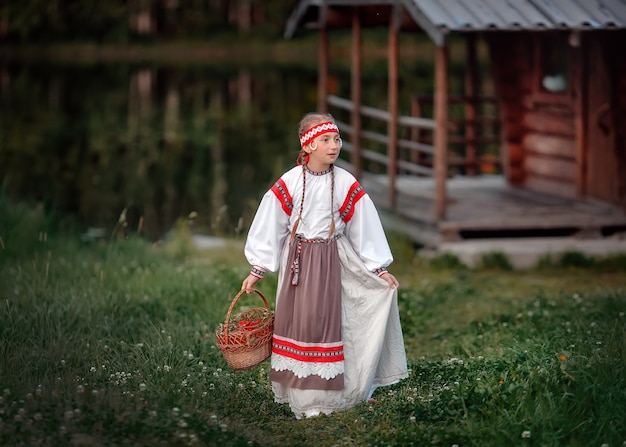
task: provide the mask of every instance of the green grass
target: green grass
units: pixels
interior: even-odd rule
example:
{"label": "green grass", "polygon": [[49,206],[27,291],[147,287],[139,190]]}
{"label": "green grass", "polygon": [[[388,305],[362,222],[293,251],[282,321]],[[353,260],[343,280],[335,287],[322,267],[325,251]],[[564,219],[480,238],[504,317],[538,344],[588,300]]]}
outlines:
{"label": "green grass", "polygon": [[[81,244],[78,235],[60,233],[43,214],[0,204],[0,445],[15,446],[410,446],[440,445],[445,446],[622,446],[626,440],[626,271],[622,258],[592,263],[569,254],[566,260],[552,260],[533,270],[513,272],[499,256],[473,270],[448,257],[428,260],[416,256],[399,237],[390,237],[398,258],[392,269],[401,282],[399,301],[411,377],[394,386],[377,390],[375,404],[364,403],[347,411],[297,422],[286,406],[274,403],[268,380],[268,362],[250,371],[231,372],[214,344],[214,328],[221,322],[248,269],[242,253],[242,240],[232,240],[226,249],[200,252],[193,249],[182,228],[173,241],[155,245],[136,238]],[[271,299],[277,278],[272,274],[259,287]],[[259,305],[256,294],[240,299],[241,305]]]}

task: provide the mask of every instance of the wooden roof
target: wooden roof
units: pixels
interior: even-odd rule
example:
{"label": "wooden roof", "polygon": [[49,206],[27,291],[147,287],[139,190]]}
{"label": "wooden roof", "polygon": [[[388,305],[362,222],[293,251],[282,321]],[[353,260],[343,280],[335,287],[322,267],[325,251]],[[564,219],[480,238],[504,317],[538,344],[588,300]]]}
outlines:
{"label": "wooden roof", "polygon": [[453,32],[492,31],[509,31],[528,30],[533,31],[556,30],[589,30],[626,28],[626,0],[378,0],[303,0],[298,3],[286,25],[285,37],[290,38],[300,27],[318,27],[324,25],[330,27],[350,26],[350,14],[345,11],[357,5],[361,10],[360,15],[366,26],[382,25],[387,23],[394,5],[402,6],[404,18],[401,22],[406,26],[407,18],[429,35],[437,45],[442,45],[446,34]]}

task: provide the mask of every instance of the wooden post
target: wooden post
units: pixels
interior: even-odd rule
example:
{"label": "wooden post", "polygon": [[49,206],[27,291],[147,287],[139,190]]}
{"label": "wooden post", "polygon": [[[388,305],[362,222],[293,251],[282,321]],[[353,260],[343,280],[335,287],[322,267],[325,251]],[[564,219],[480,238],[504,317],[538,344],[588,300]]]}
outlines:
{"label": "wooden post", "polygon": [[351,112],[351,122],[352,132],[351,137],[352,151],[351,162],[354,168],[354,174],[357,179],[361,179],[362,173],[361,144],[362,124],[361,113],[362,97],[361,93],[362,51],[362,32],[358,7],[353,7],[352,12],[352,29],[351,68],[351,99],[353,103],[353,108]]}
{"label": "wooden post", "polygon": [[[416,117],[422,117],[423,112],[420,99],[415,94],[411,99],[411,116]],[[415,142],[422,142],[422,130],[418,127],[411,127],[410,135],[411,135],[410,139]],[[423,155],[421,151],[412,151],[411,161],[416,164],[423,164]]]}
{"label": "wooden post", "polygon": [[388,157],[387,174],[389,182],[389,202],[390,208],[394,209],[396,204],[396,190],[395,186],[397,167],[397,162],[398,116],[398,80],[399,40],[398,36],[399,32],[400,14],[400,10],[398,6],[394,5],[390,19],[389,30],[388,53],[388,110],[390,115],[388,125]]}
{"label": "wooden post", "polygon": [[321,19],[322,23],[319,31],[318,50],[318,89],[317,94],[318,112],[327,113],[328,109],[327,97],[328,91],[329,63],[329,48],[328,33],[326,25],[326,6],[323,6],[321,13],[322,17]]}
{"label": "wooden post", "polygon": [[583,33],[573,32],[570,36],[570,44],[573,48],[574,56],[574,64],[573,62],[574,72],[572,78],[575,101],[574,105],[575,117],[574,121],[575,141],[576,177],[576,191],[578,196],[581,197],[585,195],[587,191],[587,116],[588,112],[586,97],[587,99],[587,81],[588,71],[586,68],[588,63],[587,59],[585,42],[581,39]]}
{"label": "wooden post", "polygon": [[476,43],[476,35],[469,32],[465,39],[466,45],[466,59],[465,84],[465,134],[466,144],[465,148],[466,168],[466,174],[472,176],[480,173],[476,168],[477,136],[477,66]]}
{"label": "wooden post", "polygon": [[434,112],[435,116],[436,128],[434,137],[435,145],[434,167],[435,173],[435,217],[437,221],[445,220],[446,208],[447,150],[448,130],[448,49],[447,42],[443,41],[443,46],[436,48],[435,63],[435,108]]}

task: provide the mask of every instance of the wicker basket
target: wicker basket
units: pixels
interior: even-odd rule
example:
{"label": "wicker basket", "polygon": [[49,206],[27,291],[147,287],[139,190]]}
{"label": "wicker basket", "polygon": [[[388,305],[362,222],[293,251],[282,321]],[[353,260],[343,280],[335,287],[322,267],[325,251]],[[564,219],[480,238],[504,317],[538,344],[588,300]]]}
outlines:
{"label": "wicker basket", "polygon": [[274,322],[274,316],[264,295],[259,290],[254,290],[264,301],[265,308],[251,308],[243,311],[235,316],[231,317],[234,306],[244,291],[239,292],[232,301],[227,313],[225,322],[216,328],[216,344],[230,367],[236,370],[246,370],[258,365],[270,356]]}

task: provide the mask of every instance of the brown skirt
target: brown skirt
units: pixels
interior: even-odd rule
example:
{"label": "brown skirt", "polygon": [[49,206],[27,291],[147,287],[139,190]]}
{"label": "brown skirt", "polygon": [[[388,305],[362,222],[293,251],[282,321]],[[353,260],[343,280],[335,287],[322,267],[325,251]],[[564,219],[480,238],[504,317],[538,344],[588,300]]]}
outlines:
{"label": "brown skirt", "polygon": [[[275,402],[288,403],[296,418],[313,416],[322,413],[328,414],[335,411],[348,409],[368,399],[378,387],[390,385],[408,377],[407,364],[397,302],[397,289],[389,287],[385,280],[368,270],[345,237],[341,237],[336,240],[339,259],[338,271],[333,269],[330,277],[341,276],[341,347],[345,352],[345,361],[312,364],[317,370],[318,380],[336,376],[340,366],[343,373],[343,388],[338,390],[328,389],[302,389],[272,381]],[[271,365],[273,370],[270,375],[288,369],[299,379],[305,377],[313,367],[305,362],[298,362],[288,357],[272,353]],[[291,282],[282,280],[285,276],[292,278],[290,270],[294,257],[290,258],[289,241],[286,241],[281,258],[281,267],[279,271],[279,287],[290,287]],[[279,289],[277,309],[281,307],[280,298],[283,294]],[[336,349],[335,343],[328,343],[330,350]],[[290,368],[283,368],[286,363]]]}
{"label": "brown skirt", "polygon": [[337,239],[325,240],[308,240],[298,236],[289,247],[287,270],[283,272],[280,292],[276,302],[272,356],[272,368],[270,372],[270,380],[292,388],[314,390],[341,390],[344,386],[344,363],[341,327],[341,268],[337,246]]}

